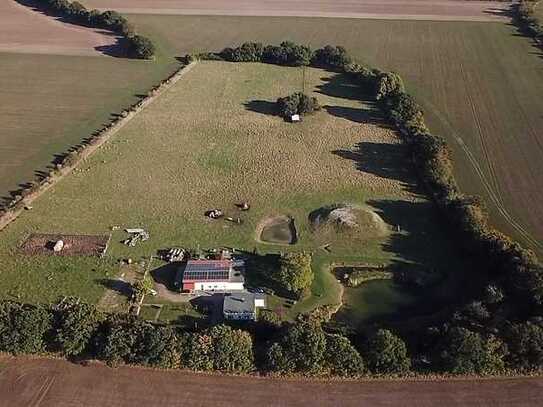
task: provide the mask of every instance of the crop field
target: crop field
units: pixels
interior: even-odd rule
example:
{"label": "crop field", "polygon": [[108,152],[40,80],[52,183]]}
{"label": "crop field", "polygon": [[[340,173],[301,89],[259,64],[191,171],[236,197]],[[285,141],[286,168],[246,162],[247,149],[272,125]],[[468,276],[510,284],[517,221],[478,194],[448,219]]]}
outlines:
{"label": "crop field", "polygon": [[114,114],[138,100],[137,95],[143,94],[177,67],[176,61],[164,58],[153,64],[147,62],[126,60],[108,57],[62,56],[56,55],[0,53],[0,117],[2,124],[0,131],[0,197],[8,197],[8,192],[17,189],[18,184],[32,180],[36,171],[44,169],[56,155],[79,143],[112,119]]}
{"label": "crop field", "polygon": [[131,15],[131,19],[147,33],[160,40],[171,54],[177,55],[195,51],[216,50],[250,40],[274,43],[287,39],[308,43],[316,47],[327,43],[344,45],[359,60],[384,69],[395,70],[403,76],[409,89],[423,105],[431,130],[447,138],[455,156],[457,176],[464,192],[484,196],[494,223],[502,230],[541,252],[543,236],[543,207],[539,204],[543,199],[543,162],[540,158],[542,153],[543,103],[543,74],[541,52],[527,39],[518,34],[514,26],[504,23],[405,21],[385,21],[346,19],[198,16],[173,16]]}
{"label": "crop field", "polygon": [[[351,85],[343,76],[315,69],[305,70],[259,64],[239,64],[209,62],[198,64],[180,81],[142,112],[73,173],[35,201],[32,208],[1,232],[0,259],[3,266],[0,291],[4,297],[35,301],[51,301],[59,295],[78,295],[93,301],[98,300],[107,282],[118,273],[117,259],[129,257],[136,260],[171,246],[204,247],[228,246],[263,252],[285,250],[312,250],[315,254],[316,278],[310,298],[297,304],[294,312],[306,311],[317,305],[338,303],[339,285],[326,266],[332,262],[417,263],[444,274],[461,267],[431,203],[418,193],[405,149],[394,132],[384,126],[372,106],[359,101],[358,88]],[[368,206],[390,227],[391,233],[378,239],[363,234],[345,239],[327,236],[325,241],[309,227],[308,215],[319,207],[342,202]],[[102,259],[91,257],[25,256],[17,247],[32,233],[53,233],[103,235],[112,232],[108,254]],[[274,100],[303,88],[320,99],[323,110],[294,126],[270,114]],[[257,243],[255,230],[264,218],[283,214],[295,219],[299,242],[291,247]],[[124,227],[145,227],[152,238],[133,249],[122,244]],[[242,224],[205,218],[204,211],[221,207],[229,217],[242,217]],[[242,214],[234,205],[245,199],[251,203],[251,210]],[[328,244],[329,252],[320,248],[324,242]]]}
{"label": "crop field", "polygon": [[277,16],[293,16],[351,18],[407,19],[434,20],[482,21],[500,20],[502,10],[508,6],[502,2],[490,1],[480,2],[456,0],[424,1],[416,0],[381,0],[377,2],[365,0],[298,0],[294,2],[286,0],[209,0],[204,2],[197,0],[86,0],[87,5],[101,9],[114,9],[126,13],[157,14],[222,15]]}
{"label": "crop field", "polygon": [[74,55],[97,56],[104,55],[103,51],[110,49],[116,44],[116,36],[103,30],[98,30],[64,23],[54,18],[45,15],[21,4],[15,0],[5,0],[0,3],[0,52],[37,53],[64,55]]}
{"label": "crop field", "polygon": [[[98,363],[91,363],[87,366],[63,360],[3,356],[0,360],[0,391],[7,406],[19,407],[36,405],[36,400],[43,407],[94,406],[112,405],[121,407],[138,405],[193,406],[212,405],[225,406],[234,405],[243,406],[307,406],[308,394],[318,406],[358,406],[362,405],[385,406],[399,405],[407,407],[433,406],[438,405],[445,407],[490,406],[502,407],[514,405],[521,407],[539,405],[543,382],[540,377],[524,378],[453,379],[435,380],[389,380],[331,381],[294,378],[267,378],[247,376],[200,374],[169,370],[147,369],[126,366],[113,369]],[[217,389],[213,392],[201,390],[210,388]]]}

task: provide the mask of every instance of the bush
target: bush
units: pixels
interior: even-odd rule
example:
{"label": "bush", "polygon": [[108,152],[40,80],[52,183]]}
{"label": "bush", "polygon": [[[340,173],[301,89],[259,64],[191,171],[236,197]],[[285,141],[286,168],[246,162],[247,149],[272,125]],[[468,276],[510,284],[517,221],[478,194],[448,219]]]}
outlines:
{"label": "bush", "polygon": [[129,363],[165,368],[172,368],[179,367],[181,350],[180,349],[178,339],[173,329],[167,326],[161,326],[159,327],[146,323],[135,324],[135,336],[133,345],[127,361]]}
{"label": "bush", "polygon": [[440,347],[439,359],[443,370],[455,374],[496,374],[502,372],[505,366],[504,359],[506,349],[502,342],[494,336],[490,335],[484,339],[480,334],[461,327],[454,327],[446,332]]}
{"label": "bush", "polygon": [[509,358],[512,365],[523,369],[539,369],[543,368],[543,328],[541,323],[525,322],[526,323],[515,324],[511,326],[506,334],[508,349],[510,353]]}
{"label": "bush", "polygon": [[102,323],[97,335],[96,335],[94,344],[97,357],[102,360],[106,361],[109,365],[114,366],[124,362],[128,362],[135,359],[133,352],[137,337],[138,324],[143,322],[137,318],[127,315],[122,315],[111,315]]}
{"label": "bush", "polygon": [[254,360],[252,346],[252,338],[247,332],[239,330],[235,330],[228,326],[224,325],[218,325],[206,331],[185,336],[182,354],[182,366],[199,371],[220,370],[220,371],[241,373],[248,372],[254,369]]}
{"label": "bush", "polygon": [[273,64],[282,65],[287,65],[289,57],[286,49],[281,46],[268,45],[264,48],[262,56],[262,62]]}
{"label": "bush", "polygon": [[263,53],[263,47],[261,43],[251,42],[247,42],[236,48],[225,48],[220,54],[221,57],[227,61],[236,62],[261,62]]}
{"label": "bush", "polygon": [[282,287],[286,290],[300,296],[303,291],[311,286],[314,276],[314,275],[311,265],[312,258],[310,254],[304,253],[288,253],[280,255],[279,268],[274,275],[274,280]]}
{"label": "bush", "polygon": [[334,46],[328,45],[324,47],[315,51],[312,61],[311,60],[312,65],[319,66],[327,68],[332,68],[339,69],[345,72],[345,68],[352,63],[352,59],[348,54],[345,48],[341,46]]}
{"label": "bush", "polygon": [[153,43],[149,38],[139,35],[135,35],[128,38],[129,45],[128,48],[128,52],[131,57],[141,59],[150,59],[154,56],[155,52],[155,47]]}
{"label": "bush", "polygon": [[302,115],[307,114],[311,114],[317,111],[321,108],[318,101],[315,97],[310,97],[300,92],[298,92],[293,94],[286,97],[280,98],[276,101],[277,106],[277,110],[279,115],[286,119],[290,119],[291,116],[297,114]]}
{"label": "bush", "polygon": [[319,324],[304,321],[297,323],[288,327],[285,333],[279,341],[272,344],[268,350],[266,356],[266,364],[268,370],[276,372],[291,373],[295,372],[309,374],[317,374],[322,373],[325,359],[326,339],[324,332]]}
{"label": "bush", "polygon": [[76,356],[81,354],[88,349],[90,342],[98,327],[100,322],[103,318],[101,314],[94,305],[88,304],[77,298],[72,297],[68,297],[54,306],[56,320],[55,325],[54,337],[57,347],[64,355],[71,356]]}
{"label": "bush", "polygon": [[379,101],[382,100],[384,101],[388,98],[395,97],[399,95],[404,92],[404,86],[403,82],[401,78],[398,74],[391,72],[384,72],[377,76],[376,78],[375,95],[375,99]]}
{"label": "bush", "polygon": [[16,354],[32,354],[44,352],[46,348],[46,335],[51,328],[52,318],[50,311],[44,307],[24,304],[8,301],[4,301],[0,303],[0,351]]}
{"label": "bush", "polygon": [[370,370],[375,373],[382,374],[405,374],[410,370],[411,362],[407,352],[407,348],[405,342],[388,330],[381,329],[371,336],[365,345],[365,349],[364,356]]}
{"label": "bush", "polygon": [[313,52],[309,46],[296,44],[290,41],[286,41],[280,44],[287,56],[287,60],[286,64],[292,66],[305,66],[310,65],[313,56]]}
{"label": "bush", "polygon": [[335,335],[326,335],[326,341],[325,364],[330,373],[335,376],[352,377],[356,377],[364,373],[364,364],[362,358],[358,352],[346,337],[334,334]]}

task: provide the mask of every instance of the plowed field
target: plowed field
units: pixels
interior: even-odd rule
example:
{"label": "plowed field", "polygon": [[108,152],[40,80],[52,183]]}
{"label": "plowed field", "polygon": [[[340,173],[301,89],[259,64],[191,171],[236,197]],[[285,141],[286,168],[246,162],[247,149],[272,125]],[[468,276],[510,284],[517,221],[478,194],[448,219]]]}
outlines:
{"label": "plowed field", "polygon": [[41,54],[98,56],[103,55],[102,51],[111,47],[116,43],[116,37],[108,32],[64,23],[18,3],[14,0],[1,0],[0,5],[0,51],[24,53],[37,53]]}
{"label": "plowed field", "polygon": [[125,367],[112,369],[98,363],[85,367],[60,360],[13,358],[4,357],[0,362],[0,405],[18,407],[37,406],[41,407],[140,406],[290,406],[307,406],[310,399],[313,406],[380,406],[429,407],[512,406],[520,407],[540,405],[543,388],[543,380],[539,378],[427,381],[351,381],[335,382],[212,375],[202,375],[175,371],[162,371]]}
{"label": "plowed field", "polygon": [[459,1],[443,0],[439,1],[415,0],[301,0],[294,1],[284,0],[210,0],[206,1],[194,0],[89,0],[85,3],[90,6],[102,9],[112,8],[125,13],[199,15],[237,15],[260,16],[285,16],[359,18],[431,20],[466,21],[494,21],[501,18],[501,12],[509,5],[499,2]]}

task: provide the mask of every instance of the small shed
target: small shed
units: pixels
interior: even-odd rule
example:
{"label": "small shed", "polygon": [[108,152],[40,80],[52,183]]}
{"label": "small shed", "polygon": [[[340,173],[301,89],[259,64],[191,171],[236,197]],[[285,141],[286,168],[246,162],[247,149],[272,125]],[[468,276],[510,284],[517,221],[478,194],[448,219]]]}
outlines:
{"label": "small shed", "polygon": [[295,114],[290,117],[290,121],[294,123],[296,122],[300,122],[301,120],[301,118],[299,114]]}

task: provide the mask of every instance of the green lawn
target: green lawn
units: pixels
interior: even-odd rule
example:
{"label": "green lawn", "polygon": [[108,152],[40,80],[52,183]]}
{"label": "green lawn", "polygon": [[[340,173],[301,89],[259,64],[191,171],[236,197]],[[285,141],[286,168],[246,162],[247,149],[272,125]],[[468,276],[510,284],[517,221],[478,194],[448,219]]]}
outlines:
{"label": "green lawn", "polygon": [[59,154],[80,143],[111,120],[118,113],[139,99],[138,95],[145,95],[149,89],[166,77],[178,67],[179,63],[169,56],[160,55],[156,62],[140,61],[108,57],[91,57],[0,53],[0,120],[2,124],[0,131],[0,197],[5,197],[20,184],[34,179],[35,171],[44,169]]}
{"label": "green lawn", "polygon": [[[288,39],[308,43],[316,47],[327,43],[344,45],[360,60],[379,67],[399,72],[406,80],[408,88],[424,106],[430,128],[448,140],[456,160],[456,174],[464,191],[484,196],[491,212],[493,222],[502,230],[535,247],[543,240],[543,189],[542,131],[543,125],[543,63],[540,58],[541,52],[533,46],[531,41],[519,35],[514,27],[505,23],[358,20],[342,19],[200,16],[130,15],[131,19],[146,33],[160,41],[165,52],[176,55],[197,51],[217,50],[251,40],[275,43]],[[502,214],[511,215],[513,223]]]}
{"label": "green lawn", "polygon": [[[279,97],[301,89],[303,73],[300,69],[258,64],[239,64],[208,62],[199,64],[172,88],[142,112],[73,173],[35,201],[33,210],[27,211],[0,234],[0,261],[2,265],[1,296],[29,301],[51,301],[61,295],[77,295],[96,302],[104,289],[104,281],[118,273],[118,259],[148,257],[160,249],[174,246],[201,247],[231,246],[264,253],[282,250],[306,250],[314,252],[315,280],[310,297],[299,303],[288,313],[305,312],[318,305],[337,304],[340,287],[328,269],[331,262],[406,263],[422,264],[443,275],[452,275],[462,268],[432,204],[418,192],[405,147],[391,130],[383,126],[370,104],[360,102],[358,90],[342,76],[316,69],[306,69],[305,90],[316,96],[325,108],[295,126],[269,114],[270,106]],[[370,206],[391,228],[389,237],[373,239],[363,234],[346,237],[314,234],[308,220],[309,213],[317,208],[339,202]],[[25,257],[16,248],[30,232],[88,233],[109,233],[114,225],[122,228],[112,232],[110,248],[104,259],[85,258]],[[276,215],[289,215],[295,219],[299,237],[297,245],[287,247],[257,243],[255,232],[262,219]],[[150,240],[134,248],[121,245],[125,227],[145,227],[151,234]],[[205,210],[216,207],[224,209],[227,214],[244,219],[241,225],[207,219],[203,215]],[[242,200],[251,202],[250,212],[239,213],[234,204]],[[329,243],[330,254],[319,247]]]}

